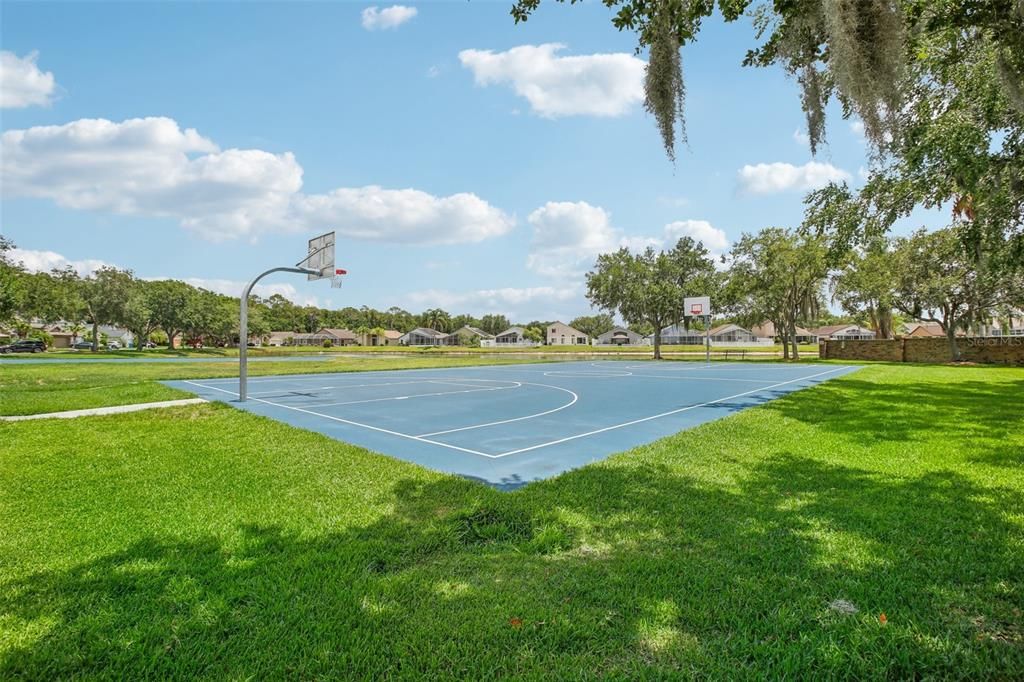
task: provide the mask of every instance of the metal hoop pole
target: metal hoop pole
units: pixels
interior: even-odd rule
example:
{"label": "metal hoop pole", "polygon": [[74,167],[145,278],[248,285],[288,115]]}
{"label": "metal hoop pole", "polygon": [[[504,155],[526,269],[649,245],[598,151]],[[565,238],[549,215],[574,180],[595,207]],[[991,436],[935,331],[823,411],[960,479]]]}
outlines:
{"label": "metal hoop pole", "polygon": [[238,402],[245,402],[247,398],[247,356],[248,334],[248,299],[253,288],[259,280],[267,275],[277,272],[291,272],[310,275],[320,275],[319,271],[296,267],[276,267],[268,270],[258,275],[248,283],[242,293],[240,304],[239,357],[239,381]]}

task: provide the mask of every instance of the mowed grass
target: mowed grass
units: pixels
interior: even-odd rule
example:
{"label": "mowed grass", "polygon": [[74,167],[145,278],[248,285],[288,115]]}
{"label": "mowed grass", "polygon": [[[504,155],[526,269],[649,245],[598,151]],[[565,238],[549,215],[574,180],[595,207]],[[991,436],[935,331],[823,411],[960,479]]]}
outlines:
{"label": "mowed grass", "polygon": [[1006,368],[874,366],[510,494],[449,477],[214,403],[109,417],[0,424],[0,677],[215,678],[523,678],[874,679],[1020,679],[1024,661],[1024,371]]}
{"label": "mowed grass", "polygon": [[[61,363],[7,363],[0,365],[0,415],[24,415],[195,397],[190,393],[178,390],[158,383],[163,380],[238,376],[238,363],[224,362],[162,362],[76,362]],[[260,361],[249,364],[249,376],[450,367],[521,363],[528,360],[513,358],[400,357],[326,357],[322,359],[291,362]],[[530,359],[531,363],[544,359]]]}

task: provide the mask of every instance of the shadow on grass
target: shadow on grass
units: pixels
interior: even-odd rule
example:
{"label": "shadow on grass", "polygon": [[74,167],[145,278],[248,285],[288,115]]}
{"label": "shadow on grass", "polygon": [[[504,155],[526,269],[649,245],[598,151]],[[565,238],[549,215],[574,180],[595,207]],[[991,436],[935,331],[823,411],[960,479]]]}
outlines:
{"label": "shadow on grass", "polygon": [[[8,582],[0,600],[0,624],[23,633],[0,658],[0,677],[370,677],[612,676],[784,677],[1014,677],[1024,668],[1022,530],[1006,519],[1024,515],[1020,495],[976,486],[953,473],[932,474],[911,480],[884,481],[865,473],[783,453],[761,465],[736,489],[699,483],[663,466],[621,460],[573,472],[509,496],[459,479],[398,483],[389,495],[394,510],[368,526],[310,536],[276,527],[249,525],[230,535],[180,539],[149,537],[89,562]],[[838,616],[827,605],[840,597],[859,607],[859,614]]]}

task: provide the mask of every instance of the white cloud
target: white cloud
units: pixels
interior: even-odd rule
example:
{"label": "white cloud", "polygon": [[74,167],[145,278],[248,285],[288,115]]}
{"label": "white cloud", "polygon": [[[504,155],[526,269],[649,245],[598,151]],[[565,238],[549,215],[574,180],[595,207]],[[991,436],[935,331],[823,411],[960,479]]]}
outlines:
{"label": "white cloud", "polygon": [[800,129],[795,129],[792,135],[795,142],[802,147],[809,148],[810,144],[809,135],[805,131]]}
{"label": "white cloud", "polygon": [[479,240],[506,233],[514,227],[515,219],[470,192],[438,197],[415,189],[390,190],[376,186],[336,189],[325,194],[301,195],[303,170],[291,152],[277,154],[255,149],[221,149],[211,140],[169,118],[143,118],[117,123],[102,119],[84,119],[61,125],[6,131],[0,139],[0,181],[5,197],[44,197],[68,208],[177,219],[184,227],[211,241],[256,236],[265,232],[298,232],[331,227],[348,237],[380,241],[444,244]]}
{"label": "white cloud", "polygon": [[762,195],[796,190],[803,191],[819,188],[831,182],[851,179],[849,173],[830,164],[811,161],[799,166],[781,162],[746,165],[737,172],[737,179],[741,193],[747,194]]}
{"label": "white cloud", "polygon": [[703,243],[715,260],[729,249],[730,241],[723,231],[702,220],[680,220],[665,225],[660,235],[628,235],[612,225],[610,214],[602,208],[583,202],[549,202],[531,213],[528,219],[534,231],[526,266],[539,274],[568,282],[577,281],[593,266],[598,255],[624,247],[634,252],[639,252],[651,247],[657,250],[672,248],[681,237],[688,236]]}
{"label": "white cloud", "polygon": [[427,69],[426,74],[428,78],[435,78],[441,74],[441,68],[436,65],[432,65]]}
{"label": "white cloud", "polygon": [[111,265],[101,260],[93,259],[72,260],[54,251],[21,249],[15,248],[10,251],[11,260],[16,263],[20,263],[28,272],[48,272],[54,269],[63,269],[70,266],[81,276],[87,276],[101,267]]}
{"label": "white cloud", "polygon": [[0,172],[6,195],[48,198],[67,208],[106,211],[122,214],[177,218],[187,227],[213,239],[255,232],[263,217],[281,212],[287,205],[289,197],[301,187],[302,170],[291,154],[273,154],[259,150],[221,150],[193,129],[182,129],[170,118],[144,118],[115,123],[104,119],[83,119],[59,126],[44,126],[4,132],[0,144],[5,161]]}
{"label": "white cloud", "polygon": [[503,52],[470,49],[459,52],[461,64],[472,71],[477,85],[510,84],[517,94],[527,99],[535,113],[550,118],[579,115],[613,117],[625,115],[637,103],[642,102],[645,63],[631,54],[623,53],[596,54],[576,56],[557,56],[557,52],[565,48],[563,44],[549,43],[540,45],[522,45]]}
{"label": "white cloud", "polygon": [[36,105],[45,106],[51,104],[56,88],[55,78],[52,72],[42,72],[37,65],[38,53],[33,51],[24,57],[18,57],[15,53],[8,51],[0,51],[0,108],[23,108]]}
{"label": "white cloud", "polygon": [[852,133],[856,136],[861,139],[865,139],[865,128],[864,124],[861,120],[857,119],[850,122],[849,126]]}
{"label": "white cloud", "polygon": [[577,278],[592,266],[597,255],[618,248],[621,234],[611,226],[610,214],[600,207],[593,206],[585,202],[550,202],[530,213],[528,220],[534,230],[527,262],[528,268],[544,276],[563,278]]}
{"label": "white cloud", "polygon": [[[278,294],[299,305],[321,306],[320,300],[315,296],[300,293],[293,284],[281,283],[254,285],[253,294],[265,298]],[[191,277],[180,280],[193,286],[221,294],[239,298],[247,282],[224,279],[212,279]],[[170,279],[168,278],[151,278],[155,279]]]}
{"label": "white cloud", "polygon": [[291,213],[299,223],[317,229],[336,229],[339,234],[358,239],[408,244],[449,244],[479,241],[506,233],[514,227],[515,219],[473,194],[462,193],[440,198],[415,189],[389,190],[374,185],[360,188],[343,188],[321,195],[300,196],[294,201]]}
{"label": "white cloud", "polygon": [[701,242],[715,256],[725,253],[730,247],[730,241],[723,231],[711,225],[708,221],[700,220],[682,220],[667,224],[664,229],[666,246],[670,247],[682,237],[688,236],[697,241]]}
{"label": "white cloud", "polygon": [[399,5],[395,5],[387,8],[381,9],[375,6],[369,7],[362,11],[361,17],[363,29],[371,30],[393,29],[415,17],[418,13],[417,8]]}

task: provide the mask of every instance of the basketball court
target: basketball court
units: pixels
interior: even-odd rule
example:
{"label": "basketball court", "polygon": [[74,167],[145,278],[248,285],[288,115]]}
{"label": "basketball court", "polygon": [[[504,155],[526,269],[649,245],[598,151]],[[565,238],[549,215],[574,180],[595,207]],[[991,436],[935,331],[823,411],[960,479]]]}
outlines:
{"label": "basketball court", "polygon": [[246,410],[436,470],[466,476],[503,489],[513,489],[531,481],[547,478],[672,434],[855,371],[855,366],[795,365],[776,363],[712,363],[636,361],[580,361],[555,363],[257,377],[248,380],[248,401],[238,401],[238,379],[208,379],[164,382],[208,399],[223,401]]}

